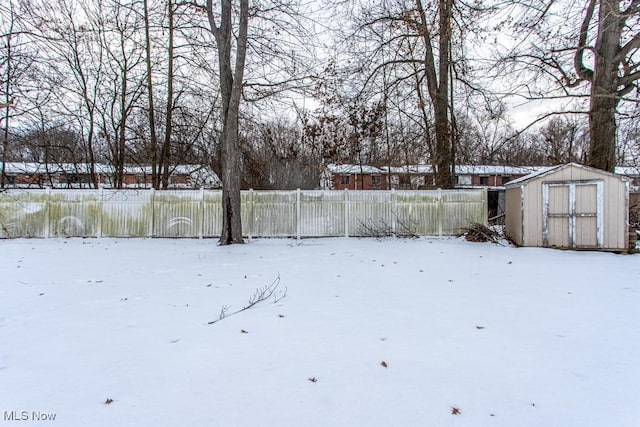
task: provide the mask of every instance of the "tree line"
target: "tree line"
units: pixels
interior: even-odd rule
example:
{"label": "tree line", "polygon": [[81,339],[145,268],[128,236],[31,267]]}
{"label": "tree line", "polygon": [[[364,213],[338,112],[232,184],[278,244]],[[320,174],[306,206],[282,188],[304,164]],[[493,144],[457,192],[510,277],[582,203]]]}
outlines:
{"label": "tree line", "polygon": [[637,163],[640,153],[639,98],[640,0],[529,0],[525,2],[438,0],[328,0],[312,2],[301,0],[20,0],[7,0],[0,7],[0,129],[2,133],[0,188],[6,185],[5,163],[13,160],[52,163],[89,163],[96,186],[95,163],[112,164],[114,186],[121,187],[126,165],[151,165],[153,187],[167,188],[172,164],[191,163],[211,165],[222,179],[224,221],[221,244],[241,243],[240,188],[315,188],[325,164],[339,162],[385,166],[432,163],[438,188],[454,187],[454,164],[544,165],[575,161],[610,171],[617,165]]}

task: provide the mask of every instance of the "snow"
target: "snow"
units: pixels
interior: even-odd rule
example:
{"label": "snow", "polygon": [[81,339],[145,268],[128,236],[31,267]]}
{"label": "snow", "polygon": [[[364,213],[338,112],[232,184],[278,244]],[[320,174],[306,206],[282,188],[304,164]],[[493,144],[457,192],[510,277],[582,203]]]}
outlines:
{"label": "snow", "polygon": [[[0,417],[0,425],[11,416],[27,416],[21,425],[92,426],[623,426],[639,425],[640,416],[640,265],[638,255],[517,248],[453,239],[266,239],[229,247],[218,247],[213,240],[123,239],[0,240]],[[286,297],[276,304],[270,300],[211,325],[226,304],[232,312],[243,306],[255,289],[271,284],[278,276]],[[55,414],[55,422],[34,421],[35,412]]]}

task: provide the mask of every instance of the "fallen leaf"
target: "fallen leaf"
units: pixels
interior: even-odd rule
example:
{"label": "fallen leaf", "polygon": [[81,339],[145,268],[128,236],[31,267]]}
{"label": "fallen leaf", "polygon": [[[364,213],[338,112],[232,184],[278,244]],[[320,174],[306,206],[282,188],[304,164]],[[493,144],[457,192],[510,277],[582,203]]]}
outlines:
{"label": "fallen leaf", "polygon": [[450,412],[454,415],[460,415],[461,413],[459,409],[455,407],[452,407],[452,412]]}

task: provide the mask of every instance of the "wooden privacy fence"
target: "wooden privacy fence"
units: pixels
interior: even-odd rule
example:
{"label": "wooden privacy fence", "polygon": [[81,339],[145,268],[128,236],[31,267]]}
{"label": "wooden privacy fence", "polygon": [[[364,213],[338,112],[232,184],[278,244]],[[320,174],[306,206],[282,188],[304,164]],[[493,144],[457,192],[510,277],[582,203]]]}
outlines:
{"label": "wooden privacy fence", "polygon": [[[295,237],[368,236],[387,233],[438,236],[455,234],[472,223],[487,224],[487,192],[483,189],[473,190],[388,191],[329,191],[325,190],[263,191],[242,191],[242,208],[243,234],[248,237]],[[222,226],[221,191],[199,190],[185,191],[119,190],[45,190],[8,190],[0,192],[0,238],[39,237],[219,237]]]}

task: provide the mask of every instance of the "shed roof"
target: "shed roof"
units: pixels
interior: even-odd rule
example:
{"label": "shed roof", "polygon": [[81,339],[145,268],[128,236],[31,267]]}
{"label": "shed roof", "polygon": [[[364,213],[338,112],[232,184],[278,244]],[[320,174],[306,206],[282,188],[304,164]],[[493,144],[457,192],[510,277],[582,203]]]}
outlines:
{"label": "shed roof", "polygon": [[591,171],[598,174],[614,177],[624,181],[628,181],[628,178],[605,171],[591,167],[575,163],[569,163],[543,168],[537,171],[504,184],[506,189],[521,186],[532,180],[572,166],[575,167]]}

